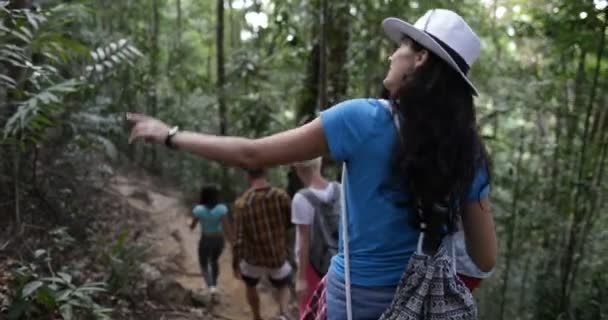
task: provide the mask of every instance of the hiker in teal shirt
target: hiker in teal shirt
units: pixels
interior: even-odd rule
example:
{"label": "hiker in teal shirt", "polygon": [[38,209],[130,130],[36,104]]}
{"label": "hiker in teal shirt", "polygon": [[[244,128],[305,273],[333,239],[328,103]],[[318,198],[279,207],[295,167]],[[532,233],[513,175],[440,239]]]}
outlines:
{"label": "hiker in teal shirt", "polygon": [[227,215],[228,209],[224,204],[218,203],[219,194],[219,190],[214,184],[202,187],[199,204],[194,207],[192,211],[192,218],[191,229],[195,228],[197,223],[200,223],[201,233],[198,250],[200,267],[209,292],[214,296],[217,292],[217,282],[219,274],[219,259],[224,248],[225,237],[225,233],[230,241],[231,237],[231,229]]}

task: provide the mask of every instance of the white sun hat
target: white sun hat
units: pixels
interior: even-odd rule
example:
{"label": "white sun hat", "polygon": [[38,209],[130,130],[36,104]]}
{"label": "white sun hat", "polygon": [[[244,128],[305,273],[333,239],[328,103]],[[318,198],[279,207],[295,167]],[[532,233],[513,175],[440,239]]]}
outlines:
{"label": "white sun hat", "polygon": [[404,35],[409,37],[422,46],[434,53],[461,74],[463,78],[469,85],[474,95],[478,95],[477,90],[470,80],[467,75],[469,70],[473,63],[478,57],[480,53],[481,45],[480,39],[464,20],[461,16],[452,11],[444,9],[433,9],[428,11],[412,25],[397,18],[388,18],[383,21],[383,27],[388,36],[399,45],[403,39]]}

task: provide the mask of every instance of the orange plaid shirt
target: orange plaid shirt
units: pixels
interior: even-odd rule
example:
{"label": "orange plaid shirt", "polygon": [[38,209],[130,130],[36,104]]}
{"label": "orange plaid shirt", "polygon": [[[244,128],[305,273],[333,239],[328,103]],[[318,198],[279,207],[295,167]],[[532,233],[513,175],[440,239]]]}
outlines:
{"label": "orange plaid shirt", "polygon": [[291,200],[287,193],[281,189],[269,186],[264,188],[250,189],[238,198],[234,205],[234,222],[236,237],[233,247],[233,266],[237,267],[241,259],[251,265],[270,268],[280,268],[288,259],[288,245],[287,230],[290,225],[291,208],[290,210]]}

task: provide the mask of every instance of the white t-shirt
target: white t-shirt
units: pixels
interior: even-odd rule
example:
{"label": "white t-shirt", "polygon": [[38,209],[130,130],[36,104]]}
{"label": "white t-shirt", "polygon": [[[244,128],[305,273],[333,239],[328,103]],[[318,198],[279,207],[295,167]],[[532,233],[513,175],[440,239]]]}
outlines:
{"label": "white t-shirt", "polygon": [[[302,195],[298,191],[292,200],[291,211],[291,220],[294,225],[311,225],[313,222],[315,211],[313,205]],[[331,182],[324,189],[308,188],[321,202],[329,202],[333,197],[334,189]],[[299,231],[296,232],[295,251],[295,256],[296,262],[298,261],[300,237]]]}
{"label": "white t-shirt", "polygon": [[486,272],[481,271],[475,264],[472,259],[467,253],[465,239],[463,230],[459,230],[450,237],[449,240],[453,241],[454,245],[456,262],[456,269],[457,273],[467,276],[476,278],[483,279],[487,278],[493,274],[493,270]]}

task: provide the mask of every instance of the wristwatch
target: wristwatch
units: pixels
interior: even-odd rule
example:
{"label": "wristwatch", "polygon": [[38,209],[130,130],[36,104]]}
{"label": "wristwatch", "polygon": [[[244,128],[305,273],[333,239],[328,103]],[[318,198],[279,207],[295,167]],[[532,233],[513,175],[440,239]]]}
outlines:
{"label": "wristwatch", "polygon": [[176,149],[176,146],[172,143],[172,139],[179,131],[179,127],[177,126],[173,126],[169,131],[166,137],[164,142],[167,147],[172,149]]}

